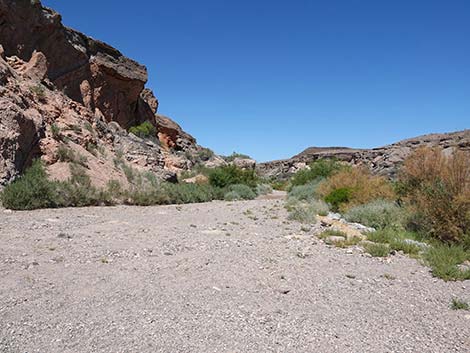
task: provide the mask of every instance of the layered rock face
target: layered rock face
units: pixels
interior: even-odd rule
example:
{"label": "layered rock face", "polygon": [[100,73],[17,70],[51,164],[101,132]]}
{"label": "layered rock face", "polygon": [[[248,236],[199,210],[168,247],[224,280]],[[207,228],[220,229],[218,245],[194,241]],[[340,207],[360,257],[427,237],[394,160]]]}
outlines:
{"label": "layered rock face", "polygon": [[349,163],[353,165],[359,165],[368,167],[373,173],[386,176],[391,178],[395,178],[400,166],[403,162],[415,149],[425,146],[442,148],[446,153],[450,153],[452,150],[457,149],[470,152],[470,130],[465,130],[451,133],[431,134],[408,139],[389,145],[372,149],[355,149],[344,147],[312,147],[289,159],[262,163],[257,166],[258,173],[266,177],[281,178],[287,178],[299,170],[305,168],[309,163],[322,158],[332,158]]}
{"label": "layered rock face", "polygon": [[62,25],[60,15],[52,10],[41,6],[38,1],[34,6],[30,0],[0,0],[0,39],[5,51],[5,56],[16,56],[25,61],[29,61],[35,51],[43,53],[47,59],[48,66],[47,77],[59,90],[63,90],[71,98],[93,111],[97,107],[108,121],[117,121],[122,127],[126,128],[146,118],[138,115],[138,105],[141,93],[147,80],[147,72],[145,67],[134,61],[125,57],[117,50],[102,42],[93,39]]}
{"label": "layered rock face", "polygon": [[[158,101],[150,90],[146,89],[147,71],[144,66],[122,55],[119,51],[104,43],[64,26],[58,13],[42,6],[39,0],[0,0],[0,186],[12,180],[22,173],[33,159],[40,158],[45,162],[52,177],[62,180],[68,176],[68,163],[60,160],[60,149],[68,148],[88,161],[86,166],[94,184],[102,185],[112,179],[127,183],[122,169],[115,165],[125,163],[131,167],[154,173],[162,179],[175,180],[175,173],[191,168],[194,162],[193,158],[201,148],[195,139],[169,118],[157,114]],[[127,128],[149,120],[156,128],[156,135],[143,139],[128,133]]]}

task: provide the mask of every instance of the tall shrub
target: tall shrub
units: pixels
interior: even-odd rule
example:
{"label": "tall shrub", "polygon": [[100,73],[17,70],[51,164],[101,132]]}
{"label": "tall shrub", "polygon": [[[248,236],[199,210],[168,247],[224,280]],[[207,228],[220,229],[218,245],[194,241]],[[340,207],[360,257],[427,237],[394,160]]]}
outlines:
{"label": "tall shrub", "polygon": [[415,210],[423,228],[433,236],[443,241],[452,242],[466,242],[470,236],[470,154],[460,151],[455,151],[449,155],[444,154],[441,148],[420,148],[411,155],[405,161],[400,174],[400,188],[402,195],[409,206]]}

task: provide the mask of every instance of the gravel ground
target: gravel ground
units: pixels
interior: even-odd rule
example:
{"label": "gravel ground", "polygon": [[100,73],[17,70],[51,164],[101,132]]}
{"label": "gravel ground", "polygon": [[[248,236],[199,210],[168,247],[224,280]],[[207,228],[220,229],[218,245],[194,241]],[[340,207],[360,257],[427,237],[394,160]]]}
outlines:
{"label": "gravel ground", "polygon": [[287,222],[282,200],[267,199],[233,203],[223,202],[177,206],[88,208],[14,212],[0,211],[0,352],[61,352],[403,352],[470,352],[470,311],[451,311],[449,305],[453,297],[470,300],[470,282],[446,283],[431,276],[428,270],[415,260],[399,255],[384,259],[369,258],[358,249],[340,249],[328,247],[314,236],[315,227],[307,232],[296,222]]}

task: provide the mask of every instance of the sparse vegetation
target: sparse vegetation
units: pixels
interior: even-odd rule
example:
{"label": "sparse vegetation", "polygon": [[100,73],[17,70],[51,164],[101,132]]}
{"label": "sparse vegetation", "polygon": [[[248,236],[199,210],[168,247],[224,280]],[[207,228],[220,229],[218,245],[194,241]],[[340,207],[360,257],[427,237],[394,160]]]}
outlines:
{"label": "sparse vegetation", "polygon": [[79,165],[86,166],[87,160],[88,159],[84,156],[76,153],[70,148],[67,145],[63,144],[58,147],[57,152],[57,156],[59,161],[64,162],[79,164]]}
{"label": "sparse vegetation", "polygon": [[31,94],[32,92],[36,98],[40,101],[41,101],[45,100],[46,96],[45,89],[43,85],[39,84],[35,85],[30,87]]}
{"label": "sparse vegetation", "polygon": [[59,141],[61,138],[61,133],[60,129],[57,124],[52,123],[50,127],[51,128],[51,132],[52,136],[54,139]]}
{"label": "sparse vegetation", "polygon": [[231,155],[227,156],[220,156],[227,162],[231,162],[235,160],[236,158],[245,159],[251,159],[251,157],[245,154],[237,153],[238,152],[233,152]]}
{"label": "sparse vegetation", "polygon": [[288,210],[289,214],[288,218],[291,220],[295,220],[304,223],[316,223],[316,215],[324,215],[328,213],[328,206],[323,201],[317,200],[312,200],[309,202],[292,202],[291,204],[287,204],[286,207]]}
{"label": "sparse vegetation", "polygon": [[196,158],[199,162],[200,161],[204,162],[209,160],[214,156],[214,152],[211,149],[207,148],[202,148],[202,147],[197,151]]}
{"label": "sparse vegetation", "polygon": [[364,225],[378,229],[391,228],[402,229],[404,225],[406,218],[405,210],[394,202],[385,200],[376,200],[367,204],[356,206],[347,211],[344,215],[347,221],[360,223]]}
{"label": "sparse vegetation", "polygon": [[464,270],[461,269],[457,266],[470,259],[470,253],[463,248],[463,246],[455,245],[449,245],[436,243],[425,252],[424,257],[425,261],[431,268],[433,275],[446,281],[465,280],[470,279],[470,269]]}
{"label": "sparse vegetation", "polygon": [[376,243],[368,243],[364,245],[364,247],[365,251],[374,257],[387,257],[390,253],[390,248],[388,244]]}
{"label": "sparse vegetation", "polygon": [[453,298],[450,306],[452,310],[466,310],[466,311],[470,310],[470,304],[467,302],[463,300],[457,298]]}

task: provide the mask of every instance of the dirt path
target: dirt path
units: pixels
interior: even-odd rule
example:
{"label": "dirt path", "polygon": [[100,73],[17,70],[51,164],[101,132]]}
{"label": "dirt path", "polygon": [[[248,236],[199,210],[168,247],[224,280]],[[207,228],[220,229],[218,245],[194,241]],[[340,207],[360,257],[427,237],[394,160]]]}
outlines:
{"label": "dirt path", "polygon": [[470,312],[449,310],[449,304],[453,296],[470,299],[470,283],[446,283],[431,277],[428,270],[414,260],[398,255],[385,260],[367,257],[359,252],[328,247],[308,232],[301,231],[300,224],[287,222],[282,200],[275,199],[232,203],[218,202],[196,205],[149,207],[122,207],[46,210],[12,213],[0,212],[0,352],[242,352],[470,352]]}

